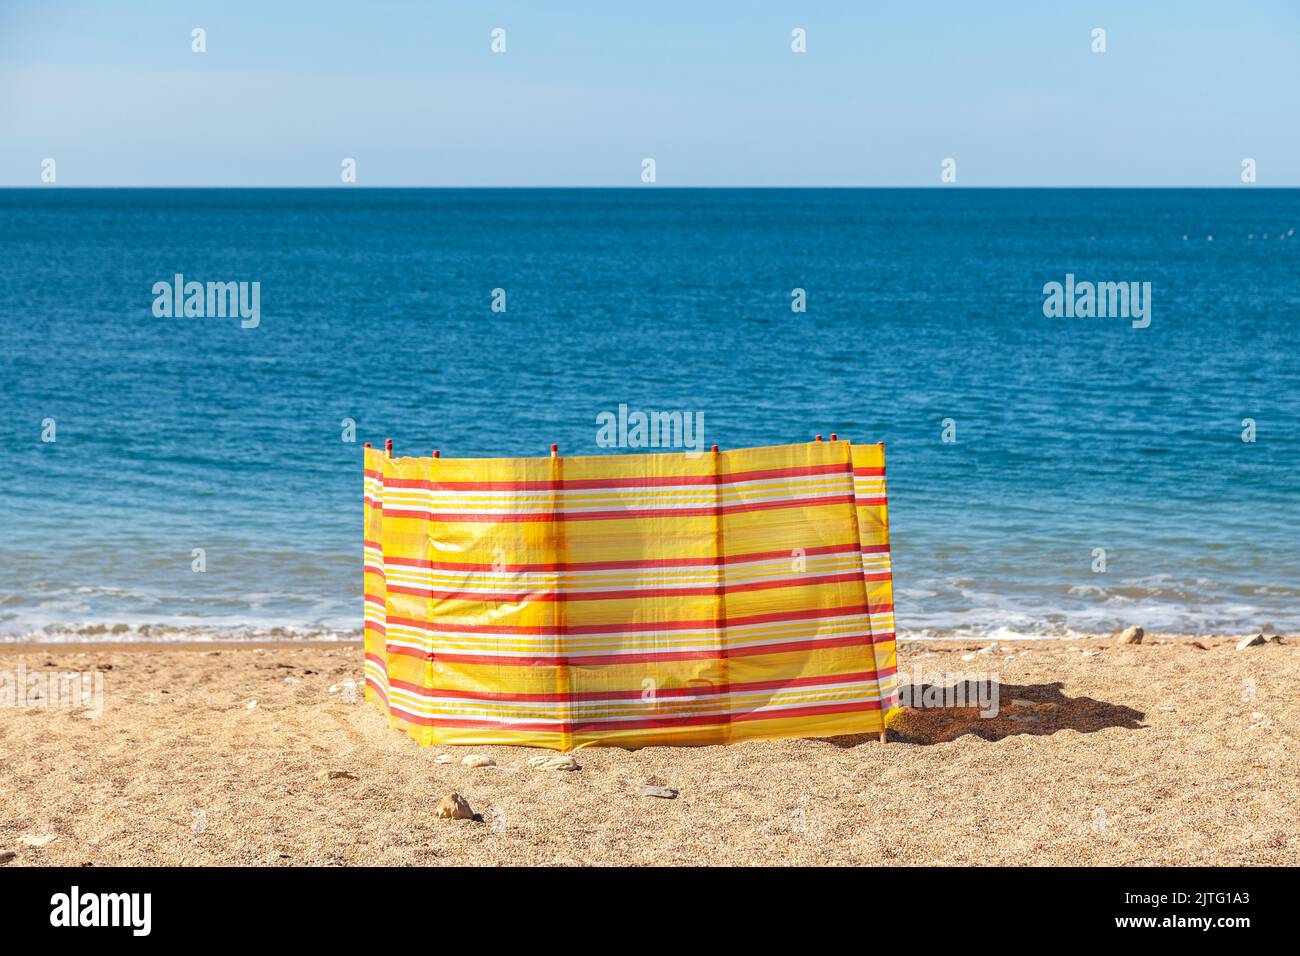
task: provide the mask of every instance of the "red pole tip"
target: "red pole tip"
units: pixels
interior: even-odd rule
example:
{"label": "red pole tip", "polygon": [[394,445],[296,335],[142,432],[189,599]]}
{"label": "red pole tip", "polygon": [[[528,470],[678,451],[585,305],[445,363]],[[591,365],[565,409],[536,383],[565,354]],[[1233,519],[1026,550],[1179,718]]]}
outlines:
{"label": "red pole tip", "polygon": [[363,447],[368,449],[372,447],[370,442],[365,442]]}
{"label": "red pole tip", "polygon": [[719,449],[717,444],[713,444],[711,447],[711,451],[714,453],[717,453]]}
{"label": "red pole tip", "polygon": [[837,435],[837,433],[831,433],[830,438],[831,441],[836,441],[838,440]]}
{"label": "red pole tip", "polygon": [[436,449],[433,452],[433,458],[440,458],[440,451]]}
{"label": "red pole tip", "polygon": [[821,442],[822,440],[822,435],[818,433],[815,437],[815,441],[817,442]]}
{"label": "red pole tip", "polygon": [[386,439],[385,444],[385,448],[386,454],[390,457],[392,456],[393,444],[392,439]]}
{"label": "red pole tip", "polygon": [[558,445],[554,443],[550,447],[551,457],[558,457]]}

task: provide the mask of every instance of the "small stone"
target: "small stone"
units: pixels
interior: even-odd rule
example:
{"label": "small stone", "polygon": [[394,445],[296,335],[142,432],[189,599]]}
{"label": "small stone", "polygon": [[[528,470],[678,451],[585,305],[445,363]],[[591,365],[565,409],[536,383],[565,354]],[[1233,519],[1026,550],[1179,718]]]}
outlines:
{"label": "small stone", "polygon": [[1267,640],[1263,634],[1261,633],[1245,638],[1236,645],[1236,650],[1240,651],[1253,646],[1257,646],[1265,644]]}
{"label": "small stone", "polygon": [[559,755],[539,755],[528,759],[528,765],[536,769],[551,771],[576,771],[580,767],[572,756],[565,754]]}
{"label": "small stone", "polygon": [[977,653],[983,655],[989,654],[997,650],[999,645],[995,642],[986,647],[980,649]]}
{"label": "small stone", "polygon": [[472,768],[491,767],[496,765],[496,761],[492,758],[484,755],[467,755],[462,760],[462,764],[467,767]]}
{"label": "small stone", "polygon": [[334,780],[338,779],[355,780],[360,779],[357,775],[345,770],[332,770],[327,772],[327,779]]}
{"label": "small stone", "polygon": [[655,786],[641,786],[638,791],[640,796],[667,799],[674,799],[680,794],[678,790],[671,788]]}
{"label": "small stone", "polygon": [[1101,651],[1090,651],[1084,650],[1081,655],[1086,658],[1094,657],[1100,655]]}
{"label": "small stone", "polygon": [[335,684],[328,688],[328,693],[333,694],[338,693],[340,689],[339,685]]}
{"label": "small stone", "polygon": [[960,659],[963,661],[972,661],[976,659],[976,653],[969,653],[964,655]]}
{"label": "small stone", "polygon": [[1251,712],[1251,718],[1257,721],[1262,720],[1265,716],[1265,714],[1261,712]]}
{"label": "small stone", "polygon": [[1121,645],[1136,644],[1141,644],[1145,635],[1143,628],[1136,626],[1131,626],[1121,631],[1119,635],[1116,643]]}
{"label": "small stone", "polygon": [[1021,698],[1013,698],[1011,702],[1013,706],[1031,707],[1034,706],[1034,702]]}
{"label": "small stone", "polygon": [[455,759],[451,754],[440,754],[435,759],[435,763],[442,764],[451,764]]}
{"label": "small stone", "polygon": [[15,859],[16,855],[15,851],[0,851],[0,865],[6,864]]}
{"label": "small stone", "polygon": [[56,835],[47,833],[38,835],[32,834],[27,834],[20,837],[19,840],[20,845],[28,846],[36,848],[41,848],[50,844],[56,840]]}
{"label": "small stone", "polygon": [[245,706],[245,709],[252,710],[256,708],[258,704],[258,700],[254,699],[248,702]]}
{"label": "small stone", "polygon": [[295,685],[301,683],[299,679],[292,677],[286,677],[283,682],[287,685]]}
{"label": "small stone", "polygon": [[1162,712],[1171,713],[1176,713],[1176,708],[1170,706],[1168,707],[1164,707],[1160,708]]}
{"label": "small stone", "polygon": [[435,817],[441,819],[462,819],[473,820],[475,815],[469,803],[457,793],[453,792],[440,800],[435,809]]}

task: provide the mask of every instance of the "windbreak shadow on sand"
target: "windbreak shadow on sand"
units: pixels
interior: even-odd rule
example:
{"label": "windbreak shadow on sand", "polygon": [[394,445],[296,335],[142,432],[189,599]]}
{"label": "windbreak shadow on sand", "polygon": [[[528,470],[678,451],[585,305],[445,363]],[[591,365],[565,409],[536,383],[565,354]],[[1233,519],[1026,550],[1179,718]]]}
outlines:
{"label": "windbreak shadow on sand", "polygon": [[[1084,696],[1071,698],[1061,693],[1062,683],[1019,685],[989,682],[980,687],[973,680],[945,685],[914,684],[900,686],[900,698],[922,706],[906,706],[892,714],[887,722],[889,741],[926,745],[948,742],[968,734],[993,742],[1014,735],[1048,735],[1067,729],[1089,734],[1107,728],[1143,729],[1144,712]],[[828,739],[835,746],[851,747],[868,742],[878,742],[878,735],[855,735]],[[996,715],[984,716],[995,708],[981,706],[980,701],[996,703]],[[951,705],[964,700],[967,706]]]}

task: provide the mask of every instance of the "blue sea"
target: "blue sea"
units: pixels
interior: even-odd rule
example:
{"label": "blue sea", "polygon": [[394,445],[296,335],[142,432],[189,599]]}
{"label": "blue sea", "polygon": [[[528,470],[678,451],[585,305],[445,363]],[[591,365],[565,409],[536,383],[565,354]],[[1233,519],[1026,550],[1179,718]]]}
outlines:
{"label": "blue sea", "polygon": [[[898,628],[904,636],[1058,636],[1130,625],[1211,634],[1300,627],[1300,190],[851,190],[847,189],[69,190],[0,190],[0,636],[13,637],[355,635],[361,626],[361,443],[393,437],[398,455],[495,456],[619,453],[597,445],[597,415],[618,409],[702,412],[706,441],[726,448],[809,440],[816,432],[887,445]],[[179,273],[188,280],[260,282],[260,319],[155,316],[153,287]],[[1044,316],[1044,285],[1073,281],[1151,283],[1148,327],[1122,317]],[[793,289],[805,290],[806,312],[791,311]],[[493,311],[494,289],[504,290],[505,311]]]}

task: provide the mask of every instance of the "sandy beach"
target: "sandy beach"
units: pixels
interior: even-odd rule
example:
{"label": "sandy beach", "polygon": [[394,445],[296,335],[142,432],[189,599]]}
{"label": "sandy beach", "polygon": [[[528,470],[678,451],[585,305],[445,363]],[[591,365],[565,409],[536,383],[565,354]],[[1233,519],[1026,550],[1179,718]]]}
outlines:
{"label": "sandy beach", "polygon": [[[1149,635],[1141,646],[1118,646],[1110,639],[1006,642],[992,649],[961,642],[903,643],[898,653],[905,686],[938,675],[976,672],[999,681],[999,715],[983,720],[970,708],[923,708],[896,715],[887,745],[873,738],[760,742],[727,747],[577,750],[577,772],[534,770],[527,748],[419,748],[362,699],[360,646],[348,644],[0,645],[0,672],[11,674],[102,673],[103,712],[89,717],[85,708],[0,706],[0,858],[6,865],[711,864],[979,865],[1298,864],[1296,769],[1300,639],[1235,650],[1237,638]],[[452,790],[463,796],[482,820],[438,820],[433,807]],[[471,769],[460,763],[467,753],[490,755],[497,766]],[[676,800],[640,796],[645,784],[677,789]]]}

